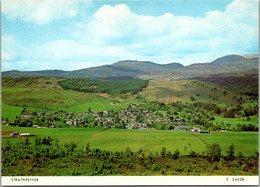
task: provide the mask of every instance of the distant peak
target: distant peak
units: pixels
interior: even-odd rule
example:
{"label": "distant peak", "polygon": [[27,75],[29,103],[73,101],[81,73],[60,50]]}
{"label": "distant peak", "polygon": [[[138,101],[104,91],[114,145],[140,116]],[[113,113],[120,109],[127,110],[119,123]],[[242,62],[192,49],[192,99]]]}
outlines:
{"label": "distant peak", "polygon": [[238,61],[242,61],[246,59],[247,58],[241,55],[231,54],[233,55],[228,55],[215,59],[217,60],[212,61],[213,64],[220,64],[228,62]]}

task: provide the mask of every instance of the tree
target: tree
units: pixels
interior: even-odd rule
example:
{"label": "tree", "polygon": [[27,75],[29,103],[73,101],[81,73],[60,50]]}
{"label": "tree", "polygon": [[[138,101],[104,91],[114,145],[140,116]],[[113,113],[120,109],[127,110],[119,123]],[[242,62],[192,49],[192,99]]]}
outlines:
{"label": "tree", "polygon": [[176,149],[172,156],[173,159],[178,159],[180,154],[180,153],[179,149]]}
{"label": "tree", "polygon": [[162,147],[162,151],[161,149],[160,153],[162,156],[163,158],[166,154],[166,147]]}
{"label": "tree", "polygon": [[209,158],[209,159],[211,162],[218,161],[220,160],[221,154],[221,148],[219,144],[215,143],[211,144],[208,144],[206,147],[206,153]]}
{"label": "tree", "polygon": [[228,159],[232,158],[234,155],[234,144],[232,144],[229,148],[229,150],[227,152]]}
{"label": "tree", "polygon": [[190,96],[190,100],[193,101],[197,100],[192,96]]}

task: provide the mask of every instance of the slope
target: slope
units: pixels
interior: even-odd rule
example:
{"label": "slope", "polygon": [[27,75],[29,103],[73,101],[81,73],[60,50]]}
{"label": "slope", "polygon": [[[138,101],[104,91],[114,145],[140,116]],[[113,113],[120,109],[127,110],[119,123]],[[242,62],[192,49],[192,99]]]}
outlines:
{"label": "slope", "polygon": [[[238,98],[242,96],[237,93],[225,88],[215,84],[207,83],[195,80],[183,80],[173,81],[157,80],[153,80],[149,82],[149,83],[146,89],[139,94],[149,100],[154,100],[166,103],[181,101],[182,102],[209,102],[217,104],[238,104],[239,102]],[[242,97],[245,101],[248,98],[244,96]]]}

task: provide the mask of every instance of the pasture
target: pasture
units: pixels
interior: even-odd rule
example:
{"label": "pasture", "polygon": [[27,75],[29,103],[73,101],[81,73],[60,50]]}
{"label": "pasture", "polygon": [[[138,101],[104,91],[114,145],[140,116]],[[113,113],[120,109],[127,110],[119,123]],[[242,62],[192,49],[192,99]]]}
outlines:
{"label": "pasture", "polygon": [[222,122],[226,124],[234,125],[241,124],[253,124],[254,126],[258,126],[258,116],[256,115],[248,117],[232,118],[225,118],[218,116],[214,116],[215,120],[214,119],[214,123],[218,123],[220,124]]}
{"label": "pasture", "polygon": [[[178,148],[182,155],[187,155],[192,150],[199,153],[205,150],[206,143],[219,143],[223,154],[225,154],[231,144],[235,144],[235,154],[242,152],[245,156],[249,156],[255,152],[253,151],[258,151],[258,132],[213,132],[209,134],[193,134],[189,132],[181,131],[170,131],[148,130],[136,130],[116,129],[90,128],[53,128],[39,129],[27,127],[18,127],[2,126],[2,132],[7,131],[19,131],[19,133],[30,133],[33,135],[38,135],[44,137],[50,136],[50,137],[58,139],[62,143],[68,143],[73,142],[79,146],[84,146],[89,142],[91,147],[95,147],[103,150],[118,151],[125,151],[127,147],[136,152],[140,149],[147,153],[151,152],[152,153],[161,152],[162,147],[166,147],[166,149],[173,152]],[[2,138],[2,145],[5,146],[7,141],[14,142],[23,141],[24,138]],[[34,137],[30,137],[30,141],[34,141]],[[9,136],[7,134],[2,137]]]}

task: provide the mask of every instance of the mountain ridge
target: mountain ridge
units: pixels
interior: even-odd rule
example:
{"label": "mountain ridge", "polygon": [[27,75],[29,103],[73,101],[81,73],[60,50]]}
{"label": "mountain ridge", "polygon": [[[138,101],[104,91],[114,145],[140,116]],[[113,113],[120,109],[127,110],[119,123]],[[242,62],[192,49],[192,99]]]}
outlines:
{"label": "mountain ridge", "polygon": [[254,69],[258,68],[258,55],[232,55],[227,55],[216,59],[211,62],[205,63],[194,63],[187,66],[175,62],[166,64],[159,64],[149,61],[128,60],[124,60],[116,62],[110,65],[105,65],[94,67],[70,71],[56,70],[28,71],[20,71],[16,70],[6,71],[2,72],[2,77],[26,77],[49,76],[69,78],[95,78],[116,77],[120,77],[127,76],[135,78],[150,79],[168,80],[173,79],[178,80],[189,79],[192,77],[196,77],[204,75],[223,73],[245,70]]}

